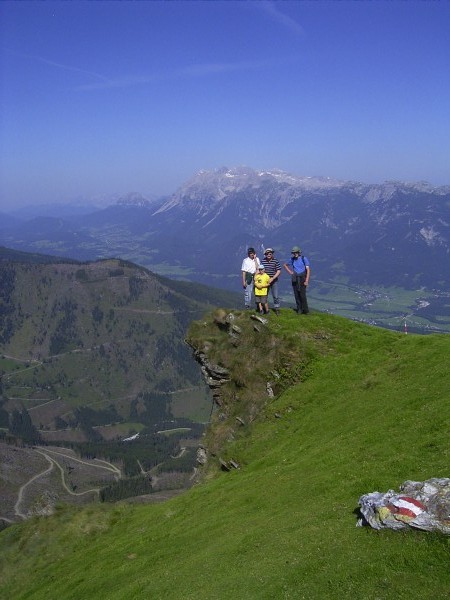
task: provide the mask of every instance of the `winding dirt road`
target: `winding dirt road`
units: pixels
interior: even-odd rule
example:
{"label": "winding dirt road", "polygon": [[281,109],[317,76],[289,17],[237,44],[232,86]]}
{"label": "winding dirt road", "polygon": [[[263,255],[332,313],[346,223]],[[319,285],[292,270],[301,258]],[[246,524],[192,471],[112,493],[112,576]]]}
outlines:
{"label": "winding dirt road", "polygon": [[[49,463],[49,467],[43,471],[36,474],[20,487],[18,493],[18,497],[14,507],[15,515],[25,520],[28,516],[21,511],[21,504],[23,504],[26,488],[39,478],[43,477],[52,471],[55,466],[59,469],[61,476],[61,483],[66,492],[74,496],[82,496],[91,493],[99,494],[100,488],[93,488],[80,492],[75,492],[66,484],[64,467],[58,461],[58,457],[83,464],[87,466],[109,471],[113,473],[116,480],[120,479],[122,474],[119,468],[109,462],[98,459],[92,459],[97,462],[89,462],[72,456],[63,452],[48,449],[40,447],[33,450],[43,456]],[[3,519],[9,521],[11,519]]]}

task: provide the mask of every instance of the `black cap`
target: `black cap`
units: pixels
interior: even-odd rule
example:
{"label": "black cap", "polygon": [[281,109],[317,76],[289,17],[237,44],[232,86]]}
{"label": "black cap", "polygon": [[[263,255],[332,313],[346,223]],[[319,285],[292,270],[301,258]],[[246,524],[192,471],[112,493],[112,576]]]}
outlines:
{"label": "black cap", "polygon": [[255,249],[253,247],[249,247],[248,249],[248,253],[255,253]]}

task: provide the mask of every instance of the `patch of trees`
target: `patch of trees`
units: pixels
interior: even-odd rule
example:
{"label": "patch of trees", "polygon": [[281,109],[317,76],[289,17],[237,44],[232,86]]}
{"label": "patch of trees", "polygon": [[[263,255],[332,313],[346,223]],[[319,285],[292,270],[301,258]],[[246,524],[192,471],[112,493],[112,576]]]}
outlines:
{"label": "patch of trees", "polygon": [[17,437],[22,439],[25,443],[32,444],[39,443],[41,440],[39,433],[33,424],[27,410],[23,408],[21,411],[15,410],[12,412],[9,423],[9,427],[10,433]]}
{"label": "patch of trees", "polygon": [[169,457],[163,464],[158,466],[157,473],[167,472],[171,473],[176,472],[191,472],[196,464],[196,453],[192,449],[188,449],[180,456],[175,458]]}
{"label": "patch of trees", "polygon": [[51,279],[44,275],[44,276],[41,277],[40,282],[43,286],[50,286],[51,284]]}
{"label": "patch of trees", "polygon": [[8,315],[0,314],[0,343],[5,344],[9,342],[15,332],[14,320]]}
{"label": "patch of trees", "polygon": [[123,418],[118,413],[115,406],[111,404],[105,409],[101,410],[97,410],[84,406],[77,407],[73,412],[74,412],[75,425],[92,427],[123,422]]}
{"label": "patch of trees", "polygon": [[8,432],[0,430],[0,440],[7,444],[11,446],[18,447],[22,448],[28,445],[22,439],[15,436],[14,436]]}
{"label": "patch of trees", "polygon": [[68,298],[60,302],[55,302],[52,308],[51,314],[51,318],[56,318],[59,312],[61,315],[50,341],[49,351],[51,355],[59,354],[65,351],[70,347],[80,344],[77,334],[76,327],[76,314],[77,304]]}
{"label": "patch of trees", "polygon": [[[450,316],[450,303],[448,297],[440,297],[436,296],[438,297],[434,297],[432,303],[428,304],[427,306],[423,306],[420,310],[420,315],[427,319],[431,322],[437,325],[448,324]],[[437,317],[434,315],[440,315]]]}
{"label": "patch of trees", "polygon": [[100,308],[100,307],[96,305],[93,309],[92,312],[92,317],[94,321],[94,322],[99,323],[103,320],[103,316],[104,316],[103,312]]}
{"label": "patch of trees", "polygon": [[11,266],[5,265],[1,265],[0,272],[0,343],[5,344],[9,342],[15,331],[13,314],[14,315],[15,308],[12,296],[15,288],[16,270]]}
{"label": "patch of trees", "polygon": [[191,310],[196,309],[202,312],[195,303],[187,301],[185,297],[182,298],[173,292],[168,292],[164,299],[173,310],[174,312],[174,316],[180,327],[182,332],[186,331],[193,318]]}
{"label": "patch of trees", "polygon": [[121,268],[117,268],[115,269],[109,270],[109,276],[112,277],[116,277],[123,276],[124,274],[124,270]]}
{"label": "patch of trees", "polygon": [[168,459],[171,455],[176,456],[180,451],[178,439],[156,434],[138,437],[138,439],[128,442],[113,440],[98,442],[93,441],[80,443],[74,443],[69,446],[81,454],[81,456],[88,458],[101,458],[113,462],[122,462],[125,475],[131,477],[141,474],[141,468],[147,471]]}
{"label": "patch of trees", "polygon": [[158,369],[162,363],[166,360],[172,361],[172,358],[174,349],[173,346],[173,340],[171,336],[167,335],[165,336],[160,336],[157,340],[154,356],[152,362],[154,368]]}
{"label": "patch of trees", "polygon": [[125,334],[125,337],[129,338],[136,334],[139,334],[141,330],[142,326],[142,324],[138,321],[134,319],[130,319],[129,323],[128,324],[128,328]]}
{"label": "patch of trees", "polygon": [[69,426],[68,422],[63,419],[59,416],[56,416],[54,421],[56,430],[57,429],[65,429]]}
{"label": "patch of trees", "polygon": [[189,439],[197,439],[201,437],[205,430],[205,424],[201,423],[194,422],[188,419],[184,418],[180,418],[176,420],[176,427],[183,428],[189,428],[189,431],[184,431],[180,434],[182,438]]}
{"label": "patch of trees", "polygon": [[129,279],[129,297],[130,301],[137,300],[144,290],[145,286],[144,280],[140,278],[132,275]]}
{"label": "patch of trees", "polygon": [[76,279],[80,281],[88,281],[88,275],[85,269],[78,269],[75,274]]}
{"label": "patch of trees", "polygon": [[[180,334],[174,332],[163,336],[159,337],[157,341],[155,352],[152,362],[152,366],[156,369],[160,368],[160,365],[165,361],[172,365],[176,365],[177,374],[181,380],[187,381],[193,384],[197,384],[200,379],[200,370],[198,365],[194,359],[191,351],[184,342],[184,337]],[[157,386],[162,390],[161,386]]]}
{"label": "patch of trees", "polygon": [[[171,412],[167,395],[152,391],[150,392],[143,392],[139,394],[137,398],[132,404],[130,414],[130,418],[138,419],[143,424],[152,427],[158,426],[162,423],[173,420],[173,416]],[[144,405],[145,409],[138,415],[136,412],[136,406],[138,402]]]}
{"label": "patch of trees", "polygon": [[27,264],[56,264],[60,263],[65,264],[82,264],[80,261],[73,259],[58,257],[42,254],[26,252],[3,247],[0,247],[0,259],[19,263],[23,266]]}
{"label": "patch of trees", "polygon": [[[9,413],[3,408],[4,400],[0,398],[0,427],[8,428],[9,426]],[[0,382],[0,395],[1,393],[1,380]]]}
{"label": "patch of trees", "polygon": [[14,291],[15,287],[16,270],[12,266],[6,265],[2,265],[0,269],[0,300],[7,305],[11,303],[12,299],[12,295]]}
{"label": "patch of trees", "polygon": [[130,479],[124,479],[114,483],[102,489],[99,494],[101,502],[113,502],[127,498],[145,494],[149,494],[153,492],[151,478],[144,476],[138,476]]}

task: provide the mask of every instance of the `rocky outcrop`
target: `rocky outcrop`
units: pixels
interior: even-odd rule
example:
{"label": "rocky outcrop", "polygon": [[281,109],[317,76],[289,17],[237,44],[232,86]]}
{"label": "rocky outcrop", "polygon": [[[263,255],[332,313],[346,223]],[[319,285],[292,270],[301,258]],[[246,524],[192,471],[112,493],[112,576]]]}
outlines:
{"label": "rocky outcrop", "polygon": [[279,373],[275,367],[276,363],[284,364],[285,356],[277,344],[277,338],[270,332],[269,319],[249,311],[232,311],[218,308],[201,320],[192,325],[186,342],[192,347],[194,357],[200,365],[203,376],[212,393],[213,401],[210,424],[204,438],[205,446],[197,457],[197,463],[204,467],[213,458],[213,462],[223,470],[239,469],[239,461],[228,457],[228,444],[244,434],[265,407],[280,392]]}
{"label": "rocky outcrop", "polygon": [[216,404],[221,405],[220,398],[220,387],[226,382],[230,381],[229,372],[226,368],[220,366],[210,361],[205,352],[194,350],[194,358],[200,363],[202,372],[205,380],[212,392],[213,397]]}
{"label": "rocky outcrop", "polygon": [[196,459],[197,463],[202,466],[206,464],[207,462],[207,454],[206,449],[202,446],[200,446],[197,450]]}

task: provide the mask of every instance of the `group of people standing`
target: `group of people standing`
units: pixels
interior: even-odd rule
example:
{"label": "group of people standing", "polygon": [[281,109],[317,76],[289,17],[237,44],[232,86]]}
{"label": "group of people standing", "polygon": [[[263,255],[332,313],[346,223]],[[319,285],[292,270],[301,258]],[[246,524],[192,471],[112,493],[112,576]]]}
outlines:
{"label": "group of people standing", "polygon": [[[253,291],[254,293],[257,313],[265,314],[269,312],[268,296],[270,291],[272,295],[274,305],[273,307],[275,314],[279,314],[280,305],[278,283],[282,269],[281,264],[275,257],[273,248],[264,249],[264,258],[260,260],[257,256],[254,247],[249,247],[247,257],[243,260],[241,269],[245,308],[250,310]],[[291,253],[291,259],[283,264],[286,271],[291,275],[293,291],[296,303],[295,311],[300,314],[307,314],[309,311],[306,294],[306,289],[309,283],[310,273],[310,262],[302,253],[298,246],[293,246]]]}

